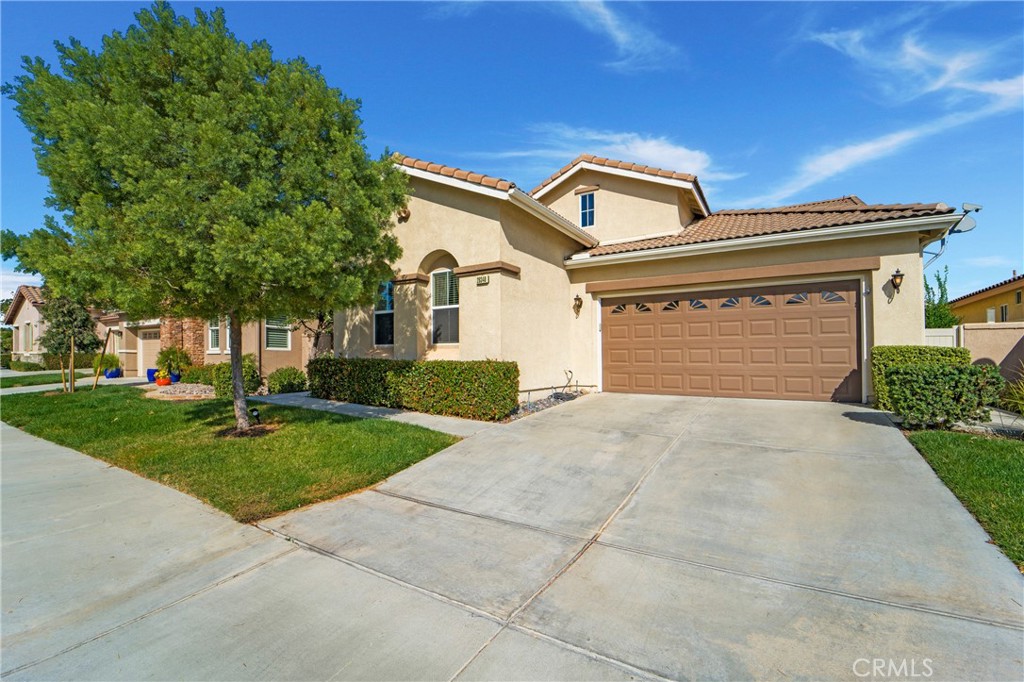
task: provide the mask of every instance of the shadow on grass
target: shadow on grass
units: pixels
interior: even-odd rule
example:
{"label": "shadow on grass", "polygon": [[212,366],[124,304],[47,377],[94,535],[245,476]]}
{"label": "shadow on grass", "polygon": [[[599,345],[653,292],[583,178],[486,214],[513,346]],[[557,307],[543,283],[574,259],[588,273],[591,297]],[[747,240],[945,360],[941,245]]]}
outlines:
{"label": "shadow on grass", "polygon": [[[247,408],[251,411],[254,407],[259,410],[261,422],[265,424],[285,423],[298,424],[308,424],[329,422],[336,423],[350,423],[362,420],[357,417],[297,407],[285,406],[259,402],[248,402]],[[233,404],[229,399],[214,399],[210,400],[188,402],[185,412],[186,418],[212,428],[232,428],[235,420]]]}

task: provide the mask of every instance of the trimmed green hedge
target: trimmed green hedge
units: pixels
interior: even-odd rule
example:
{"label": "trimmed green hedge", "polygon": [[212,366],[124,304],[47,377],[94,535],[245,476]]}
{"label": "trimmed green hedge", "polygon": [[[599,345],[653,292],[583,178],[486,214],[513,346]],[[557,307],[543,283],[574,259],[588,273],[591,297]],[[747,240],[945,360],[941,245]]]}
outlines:
{"label": "trimmed green hedge", "polygon": [[46,369],[43,365],[36,363],[14,360],[10,361],[10,370],[27,372],[31,371],[40,371]]}
{"label": "trimmed green hedge", "polygon": [[871,367],[876,409],[893,411],[886,375],[887,371],[894,366],[912,364],[919,365],[924,364],[948,366],[970,366],[971,359],[969,350],[965,348],[954,348],[923,346],[875,346],[871,353]]}
{"label": "trimmed green hedge", "polygon": [[[75,364],[76,370],[80,368],[85,369],[89,367],[93,367],[94,360],[99,355],[98,353],[76,352],[75,357]],[[49,353],[42,353],[42,364],[44,369],[51,370],[59,370],[61,366],[59,356]],[[69,360],[69,356],[64,356],[64,364],[66,370]]]}
{"label": "trimmed green hedge", "polygon": [[370,405],[410,409],[416,411],[485,420],[499,420],[511,414],[518,404],[519,369],[517,363],[498,361],[420,361],[323,357],[312,360],[307,366],[310,392],[313,397]]}
{"label": "trimmed green hedge", "polygon": [[271,372],[267,379],[267,390],[269,394],[290,393],[295,392],[306,391],[307,381],[305,374],[300,369],[293,367],[282,367]]}
{"label": "trimmed green hedge", "polygon": [[888,368],[885,374],[893,413],[904,420],[904,425],[911,427],[936,426],[947,428],[960,421],[987,420],[990,415],[988,407],[998,401],[1005,382],[996,365],[906,364]]}

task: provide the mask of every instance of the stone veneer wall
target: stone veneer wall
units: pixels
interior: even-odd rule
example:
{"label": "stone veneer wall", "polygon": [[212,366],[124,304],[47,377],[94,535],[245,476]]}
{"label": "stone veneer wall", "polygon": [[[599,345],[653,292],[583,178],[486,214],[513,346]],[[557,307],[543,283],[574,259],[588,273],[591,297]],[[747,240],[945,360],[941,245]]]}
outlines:
{"label": "stone veneer wall", "polygon": [[205,360],[206,324],[204,320],[191,318],[185,319],[165,318],[161,320],[160,337],[161,349],[175,346],[183,348],[190,356],[194,365],[203,365]]}

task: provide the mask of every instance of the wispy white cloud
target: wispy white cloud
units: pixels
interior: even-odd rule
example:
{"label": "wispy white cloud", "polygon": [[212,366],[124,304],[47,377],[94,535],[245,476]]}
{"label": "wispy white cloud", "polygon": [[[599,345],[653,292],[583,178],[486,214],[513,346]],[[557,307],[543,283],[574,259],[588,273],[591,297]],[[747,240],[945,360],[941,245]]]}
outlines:
{"label": "wispy white cloud", "polygon": [[25,285],[40,285],[43,281],[38,275],[16,272],[6,266],[0,269],[0,299],[12,298],[18,286]]}
{"label": "wispy white cloud", "polygon": [[851,59],[857,67],[868,72],[875,87],[895,105],[932,96],[937,98],[935,117],[928,121],[871,138],[821,150],[801,161],[791,176],[773,190],[736,202],[745,205],[763,205],[781,202],[812,186],[865,164],[896,154],[912,144],[954,128],[1019,108],[1024,104],[1024,74],[994,78],[992,74],[1006,45],[994,44],[981,48],[957,50],[933,50],[924,44],[915,29],[904,29],[919,14],[915,13],[893,23],[905,33],[892,36],[892,26],[879,23],[861,28],[814,33],[808,39],[835,50]]}
{"label": "wispy white cloud", "polygon": [[742,174],[727,172],[717,167],[708,152],[687,147],[674,141],[670,137],[627,131],[614,131],[575,127],[560,123],[546,123],[530,127],[526,134],[527,148],[495,152],[479,152],[468,155],[478,158],[536,161],[544,161],[544,167],[550,169],[553,162],[563,164],[584,153],[654,166],[698,175],[703,180],[721,181],[739,178]]}
{"label": "wispy white cloud", "polygon": [[634,18],[627,16],[623,9],[628,3],[613,5],[601,0],[592,0],[584,2],[558,2],[547,5],[553,9],[565,13],[586,29],[611,41],[617,51],[617,59],[606,63],[609,68],[624,73],[665,69],[681,66],[683,58],[680,49],[662,38],[653,30]]}
{"label": "wispy white cloud", "polygon": [[964,259],[964,263],[973,267],[986,268],[1011,268],[1015,266],[1020,265],[1020,261],[1015,259],[997,255],[987,256],[972,257]]}

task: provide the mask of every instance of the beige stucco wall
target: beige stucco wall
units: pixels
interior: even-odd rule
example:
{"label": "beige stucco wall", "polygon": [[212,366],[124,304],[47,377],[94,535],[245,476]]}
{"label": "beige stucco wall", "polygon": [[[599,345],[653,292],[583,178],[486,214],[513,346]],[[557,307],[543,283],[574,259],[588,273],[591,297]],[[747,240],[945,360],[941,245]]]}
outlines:
{"label": "beige stucco wall", "polygon": [[[311,345],[310,340],[306,338],[301,328],[290,331],[291,342],[289,350],[266,349],[264,334],[265,326],[263,321],[245,324],[242,330],[242,354],[251,354],[256,358],[264,378],[279,367],[294,367],[304,370],[310,355]],[[206,353],[204,357],[204,364],[215,364],[228,361],[230,357],[228,346],[228,330],[226,322],[222,319],[220,325],[220,347],[218,351],[209,347],[209,331],[205,334]]]}
{"label": "beige stucco wall", "polygon": [[1024,283],[1018,282],[982,296],[953,305],[952,310],[960,318],[962,323],[988,323],[988,309],[993,308],[996,316],[994,321],[1000,321],[999,310],[1002,305],[1008,305],[1008,318],[1005,322],[1017,322],[1024,321],[1024,294],[1021,298],[1021,303],[1017,302],[1018,292],[1024,292]]}
{"label": "beige stucco wall", "polygon": [[961,345],[970,349],[973,364],[997,364],[1005,378],[1014,380],[1024,375],[1024,326],[1024,322],[1009,322],[1005,323],[975,323],[961,325]]}
{"label": "beige stucco wall", "polygon": [[649,181],[585,170],[576,174],[555,189],[541,197],[540,201],[575,224],[580,225],[579,196],[575,194],[576,188],[594,186],[600,187],[595,193],[595,224],[585,229],[603,242],[676,231],[693,221],[693,215],[681,189]]}
{"label": "beige stucco wall", "polygon": [[[39,339],[45,331],[45,326],[39,309],[24,299],[12,322],[14,329],[12,354],[14,359],[33,362],[38,362],[44,350],[40,344]],[[26,326],[31,326],[31,344],[26,347],[24,343]]]}

